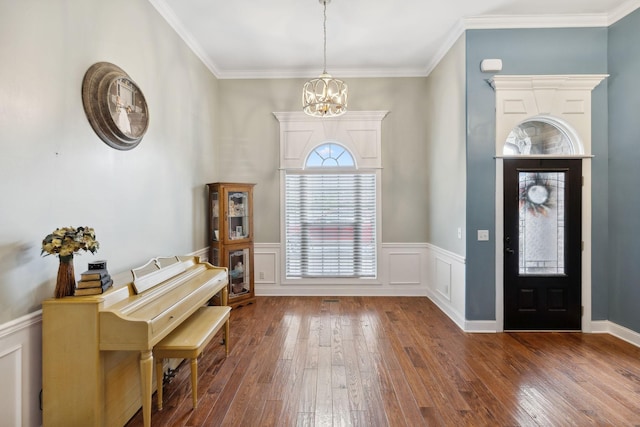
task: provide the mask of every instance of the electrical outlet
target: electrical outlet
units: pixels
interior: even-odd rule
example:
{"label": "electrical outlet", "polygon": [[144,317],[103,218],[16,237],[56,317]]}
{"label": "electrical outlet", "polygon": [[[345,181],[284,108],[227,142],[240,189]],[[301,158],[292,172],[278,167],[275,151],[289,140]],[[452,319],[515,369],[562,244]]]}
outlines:
{"label": "electrical outlet", "polygon": [[265,279],[265,275],[264,272],[260,271],[262,272],[259,272],[259,278],[260,280],[264,280]]}
{"label": "electrical outlet", "polygon": [[458,227],[457,232],[457,238],[460,239],[462,238],[462,231],[461,227]]}
{"label": "electrical outlet", "polygon": [[488,241],[489,239],[489,230],[477,230],[477,240],[480,241]]}

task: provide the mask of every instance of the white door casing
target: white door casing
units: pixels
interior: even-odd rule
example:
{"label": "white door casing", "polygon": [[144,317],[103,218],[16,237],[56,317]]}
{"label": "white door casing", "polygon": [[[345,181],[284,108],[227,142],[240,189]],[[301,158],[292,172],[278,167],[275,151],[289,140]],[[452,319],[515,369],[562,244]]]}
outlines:
{"label": "white door casing", "polygon": [[504,281],[503,272],[504,264],[503,173],[503,147],[511,130],[526,121],[540,117],[544,117],[546,121],[555,122],[559,128],[565,130],[574,141],[577,152],[570,156],[544,155],[540,157],[578,157],[583,159],[582,165],[584,181],[582,199],[582,238],[584,242],[584,249],[582,253],[582,301],[583,307],[582,332],[591,332],[591,159],[591,91],[608,76],[600,73],[597,75],[496,75],[489,81],[496,93],[496,165],[495,230],[496,242],[495,246],[496,292],[496,329],[499,333],[504,330]]}

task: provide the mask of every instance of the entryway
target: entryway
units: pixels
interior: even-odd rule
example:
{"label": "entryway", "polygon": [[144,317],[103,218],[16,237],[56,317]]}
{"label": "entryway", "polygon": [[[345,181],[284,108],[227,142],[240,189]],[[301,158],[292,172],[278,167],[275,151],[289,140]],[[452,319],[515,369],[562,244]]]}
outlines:
{"label": "entryway", "polygon": [[[573,330],[592,331],[591,306],[591,272],[589,266],[591,255],[591,91],[605,79],[608,75],[516,75],[496,74],[488,81],[495,90],[496,126],[495,142],[496,164],[496,243],[496,331],[511,330]],[[558,214],[552,204],[556,195],[564,194],[564,221],[554,216],[552,232],[535,230],[543,224],[551,225],[551,217]],[[529,239],[538,240],[538,253],[527,247],[521,248]],[[505,175],[511,175],[512,184],[505,183]],[[519,160],[535,162],[519,164]],[[505,193],[512,195],[506,200]]]}
{"label": "entryway", "polygon": [[513,158],[504,160],[503,178],[504,186],[504,330],[580,330],[582,311],[581,249],[582,245],[582,159]]}

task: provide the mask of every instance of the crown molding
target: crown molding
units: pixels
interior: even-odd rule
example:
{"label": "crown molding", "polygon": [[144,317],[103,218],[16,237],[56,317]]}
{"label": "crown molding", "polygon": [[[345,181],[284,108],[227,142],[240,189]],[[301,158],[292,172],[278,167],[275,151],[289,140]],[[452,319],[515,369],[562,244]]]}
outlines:
{"label": "crown molding", "polygon": [[220,73],[216,66],[207,55],[200,45],[182,25],[172,9],[168,6],[164,0],[148,0],[150,4],[154,7],[161,16],[174,30],[178,35],[208,69],[217,78]]}
{"label": "crown molding", "polygon": [[[316,68],[316,70],[232,70],[217,72],[216,77],[221,80],[226,79],[291,79],[296,78],[307,79],[316,78],[320,74]],[[399,68],[395,69],[381,68],[369,68],[365,69],[351,68],[347,69],[337,68],[330,68],[329,73],[336,78],[372,78],[395,77],[425,77],[425,69],[421,67],[419,68]]]}
{"label": "crown molding", "polygon": [[633,12],[640,7],[640,0],[629,0],[614,10],[609,13],[591,14],[557,15],[490,15],[469,17],[463,19],[465,29],[507,29],[530,28],[565,28],[588,27],[607,27]]}
{"label": "crown molding", "polygon": [[611,25],[633,12],[640,7],[640,0],[630,0],[617,8],[609,14],[609,20],[608,25]]}
{"label": "crown molding", "polygon": [[[477,29],[556,28],[597,27],[607,27],[620,20],[640,7],[640,0],[629,0],[608,14],[546,15],[492,15],[463,18],[444,37],[436,54],[426,60],[425,67],[391,69],[387,68],[372,68],[332,69],[330,74],[344,78],[377,78],[400,77],[424,77],[429,75],[459,38],[466,30]],[[180,22],[165,0],[148,0],[161,16],[174,30],[214,76],[219,79],[284,79],[303,78],[308,79],[319,75],[318,70],[286,70],[282,69],[262,70],[220,70],[206,53],[200,44],[192,37],[190,33]]]}
{"label": "crown molding", "polygon": [[464,25],[465,29],[507,29],[530,28],[565,28],[588,27],[606,27],[608,24],[608,15],[604,14],[583,14],[579,15],[521,15],[517,16],[511,15],[492,15],[464,18]]}
{"label": "crown molding", "polygon": [[430,74],[436,67],[457,41],[464,33],[466,29],[465,30],[464,20],[459,20],[453,28],[448,32],[435,55],[431,58],[423,71],[423,76],[429,76]]}

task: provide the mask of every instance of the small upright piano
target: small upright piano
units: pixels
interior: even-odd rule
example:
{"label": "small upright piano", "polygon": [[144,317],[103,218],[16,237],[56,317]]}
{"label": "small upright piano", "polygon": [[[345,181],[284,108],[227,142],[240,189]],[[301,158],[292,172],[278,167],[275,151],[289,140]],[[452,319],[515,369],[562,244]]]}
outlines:
{"label": "small upright piano", "polygon": [[69,297],[45,300],[42,305],[43,363],[43,427],[56,426],[122,426],[142,407],[145,427],[151,425],[151,398],[154,388],[152,348],[160,341],[219,292],[221,304],[227,305],[227,268],[217,267],[189,255],[154,259],[116,280],[114,287],[99,295]]}

